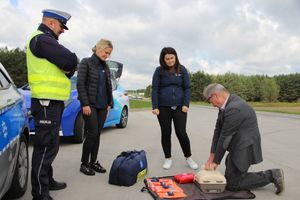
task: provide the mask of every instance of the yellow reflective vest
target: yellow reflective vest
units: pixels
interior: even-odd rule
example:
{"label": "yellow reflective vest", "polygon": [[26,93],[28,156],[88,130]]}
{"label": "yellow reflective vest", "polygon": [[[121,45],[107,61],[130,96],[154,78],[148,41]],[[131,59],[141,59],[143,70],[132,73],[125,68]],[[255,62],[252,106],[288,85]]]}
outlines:
{"label": "yellow reflective vest", "polygon": [[69,98],[71,85],[70,80],[66,76],[62,70],[52,63],[46,59],[37,57],[31,52],[30,47],[30,42],[32,38],[39,34],[44,34],[40,31],[36,31],[32,36],[29,41],[27,45],[26,57],[27,59],[28,79],[31,90],[31,94],[32,98],[44,99],[61,100],[66,100]]}

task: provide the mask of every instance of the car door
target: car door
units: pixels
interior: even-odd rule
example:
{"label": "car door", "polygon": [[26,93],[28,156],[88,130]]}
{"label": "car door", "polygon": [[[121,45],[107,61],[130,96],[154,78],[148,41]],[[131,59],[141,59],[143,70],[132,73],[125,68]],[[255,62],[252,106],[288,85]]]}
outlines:
{"label": "car door", "polygon": [[111,80],[113,93],[114,101],[114,106],[110,111],[105,123],[105,125],[111,125],[110,122],[116,123],[114,122],[116,120],[120,121],[119,120],[122,107],[119,104],[118,99],[120,95],[118,89],[117,91],[118,82],[118,78],[120,78],[122,74],[123,66],[123,64],[115,61],[108,61],[106,62],[110,69],[111,73]]}
{"label": "car door", "polygon": [[0,130],[0,192],[2,193],[5,188],[12,178],[14,165],[17,159],[18,141],[19,134],[22,130],[22,124],[24,124],[25,120],[24,114],[22,110],[22,96],[17,90],[14,84],[10,80],[7,75],[1,67],[0,69]]}
{"label": "car door", "polygon": [[117,87],[117,83],[115,79],[113,79],[111,80],[112,84],[113,96],[114,105],[112,109],[110,109],[109,114],[107,118],[105,123],[108,125],[111,122],[115,120],[117,120],[115,119],[119,116],[120,110],[120,106],[118,104],[118,100],[117,102],[118,94],[119,96],[117,89],[116,91]]}

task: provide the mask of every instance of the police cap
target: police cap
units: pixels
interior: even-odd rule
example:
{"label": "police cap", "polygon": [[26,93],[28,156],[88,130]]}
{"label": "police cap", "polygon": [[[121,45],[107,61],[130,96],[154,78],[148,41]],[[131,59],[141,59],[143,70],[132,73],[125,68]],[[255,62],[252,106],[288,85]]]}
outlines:
{"label": "police cap", "polygon": [[68,30],[68,27],[66,25],[67,21],[71,18],[71,15],[68,13],[61,11],[49,9],[46,9],[42,11],[43,15],[43,17],[53,18],[57,20],[62,24],[64,29]]}

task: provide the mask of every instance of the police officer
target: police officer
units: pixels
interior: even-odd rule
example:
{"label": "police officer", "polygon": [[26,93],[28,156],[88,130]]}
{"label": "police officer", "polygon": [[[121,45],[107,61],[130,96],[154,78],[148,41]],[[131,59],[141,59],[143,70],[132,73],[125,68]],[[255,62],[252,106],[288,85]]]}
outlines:
{"label": "police officer", "polygon": [[59,37],[65,30],[69,30],[65,23],[70,19],[71,15],[65,12],[47,9],[42,11],[43,15],[42,22],[37,29],[32,35],[27,44],[27,57],[28,79],[31,90],[32,99],[31,100],[31,110],[35,123],[35,131],[34,144],[32,158],[32,169],[31,173],[32,195],[34,200],[49,200],[53,199],[49,194],[49,190],[58,190],[66,188],[66,183],[54,181],[52,164],[59,150],[59,131],[62,113],[64,108],[64,101],[69,98],[71,84],[69,78],[73,75],[77,65],[77,56],[58,42]]}

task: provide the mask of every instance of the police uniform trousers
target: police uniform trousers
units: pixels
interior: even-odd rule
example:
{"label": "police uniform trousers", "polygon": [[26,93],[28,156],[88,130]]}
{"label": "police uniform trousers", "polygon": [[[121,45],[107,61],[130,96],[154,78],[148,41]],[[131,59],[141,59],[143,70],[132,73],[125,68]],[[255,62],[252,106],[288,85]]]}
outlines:
{"label": "police uniform trousers", "polygon": [[31,103],[31,111],[34,118],[35,124],[35,135],[33,139],[34,147],[33,146],[32,163],[31,179],[32,187],[32,195],[34,199],[41,199],[45,197],[49,196],[49,181],[53,181],[53,171],[52,164],[58,152],[59,148],[59,132],[62,114],[64,107],[63,101],[51,100],[48,105],[42,105],[39,99],[32,98]]}
{"label": "police uniform trousers", "polygon": [[245,172],[239,170],[237,166],[235,164],[231,156],[231,153],[229,153],[226,158],[226,164],[225,162],[226,167],[225,174],[226,180],[227,182],[226,189],[231,191],[248,190],[256,188],[262,187],[272,182],[272,175],[270,170],[263,171],[257,172],[248,172],[248,168]]}

